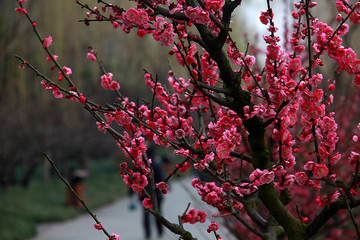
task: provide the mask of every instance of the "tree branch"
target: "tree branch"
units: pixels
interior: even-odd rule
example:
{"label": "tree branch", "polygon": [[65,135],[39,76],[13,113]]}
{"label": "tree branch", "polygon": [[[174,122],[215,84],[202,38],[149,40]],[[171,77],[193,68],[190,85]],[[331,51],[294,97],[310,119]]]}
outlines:
{"label": "tree branch", "polygon": [[[321,228],[332,216],[336,214],[338,210],[343,209],[348,209],[347,204],[344,199],[345,198],[340,198],[335,201],[329,205],[323,208],[321,211],[310,224],[307,225],[306,229],[306,233],[308,237],[311,237],[318,233],[318,232]],[[350,209],[354,208],[360,205],[360,199],[357,199],[359,200],[355,200],[352,204],[350,201],[349,205]]]}

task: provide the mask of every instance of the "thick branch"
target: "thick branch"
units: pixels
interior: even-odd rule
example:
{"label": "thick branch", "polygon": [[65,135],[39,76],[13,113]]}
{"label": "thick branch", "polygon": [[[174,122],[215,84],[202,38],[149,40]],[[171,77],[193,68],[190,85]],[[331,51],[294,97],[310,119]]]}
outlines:
{"label": "thick branch", "polygon": [[305,231],[305,225],[298,219],[293,216],[280,201],[276,193],[275,188],[273,183],[263,185],[259,187],[259,197],[270,212],[271,214],[276,220],[284,229],[289,239],[294,240],[300,239],[299,240],[307,239]]}
{"label": "thick branch", "polygon": [[169,10],[166,9],[159,6],[154,7],[153,3],[149,0],[141,0],[141,2],[145,4],[147,6],[154,10],[154,15],[158,15],[159,14],[169,18],[184,21],[188,21],[189,19],[182,13],[177,13],[171,14]]}
{"label": "thick branch", "polygon": [[259,213],[256,209],[256,205],[257,199],[251,198],[247,200],[245,205],[245,209],[250,218],[262,229],[264,230],[266,226],[266,221]]}

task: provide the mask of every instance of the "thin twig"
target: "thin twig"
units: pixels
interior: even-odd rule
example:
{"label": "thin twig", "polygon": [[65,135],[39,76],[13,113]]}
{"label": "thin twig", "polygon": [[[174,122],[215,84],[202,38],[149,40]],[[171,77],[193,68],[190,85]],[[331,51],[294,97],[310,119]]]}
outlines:
{"label": "thin twig", "polygon": [[341,195],[346,204],[347,210],[354,226],[357,233],[358,239],[360,239],[360,232],[358,226],[358,224],[357,224],[353,214],[349,205],[348,200],[346,197],[346,195],[345,197],[341,191]]}
{"label": "thin twig", "polygon": [[[68,182],[62,175],[55,165],[54,161],[50,159],[48,155],[45,153],[43,153],[44,157],[48,160],[52,167],[55,171],[57,175],[65,184],[68,188],[81,203],[86,210],[88,214],[92,217],[97,224],[101,224],[99,220],[97,218],[90,210],[85,203],[84,200],[79,197],[79,196],[71,186]],[[103,228],[102,230],[106,236],[107,235],[110,238],[108,239],[114,240],[112,236]]]}

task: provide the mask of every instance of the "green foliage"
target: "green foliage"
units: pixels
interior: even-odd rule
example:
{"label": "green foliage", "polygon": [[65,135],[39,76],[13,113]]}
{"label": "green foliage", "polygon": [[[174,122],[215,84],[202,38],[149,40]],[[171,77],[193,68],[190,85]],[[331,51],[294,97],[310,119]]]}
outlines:
{"label": "green foliage", "polygon": [[[22,240],[33,236],[36,232],[36,223],[47,222],[63,221],[76,216],[84,211],[66,206],[66,186],[62,183],[60,179],[54,177],[48,184],[44,186],[39,178],[35,179],[31,182],[29,187],[25,189],[19,186],[13,186],[6,191],[1,193],[0,198],[0,239],[5,240]],[[126,195],[127,190],[119,175],[117,173],[117,167],[110,160],[104,160],[90,163],[90,176],[85,182],[86,187],[85,198],[86,202],[91,209],[104,205]]]}

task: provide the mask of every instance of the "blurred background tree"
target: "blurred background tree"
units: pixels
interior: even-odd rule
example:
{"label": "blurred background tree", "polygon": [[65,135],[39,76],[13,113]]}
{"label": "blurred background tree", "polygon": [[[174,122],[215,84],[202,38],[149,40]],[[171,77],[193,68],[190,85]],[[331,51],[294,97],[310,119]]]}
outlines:
{"label": "blurred background tree", "polygon": [[[100,135],[91,116],[78,105],[54,99],[49,93],[44,92],[40,83],[40,79],[36,79],[40,84],[34,84],[34,75],[28,71],[19,71],[18,63],[13,54],[20,54],[33,63],[42,72],[47,71],[51,64],[45,61],[45,56],[40,44],[32,35],[32,31],[19,15],[13,13],[17,5],[16,1],[10,1],[0,0],[0,86],[2,90],[0,97],[1,106],[0,111],[1,130],[0,135],[0,186],[4,189],[13,184],[21,184],[26,187],[37,168],[43,162],[41,153],[45,151],[51,154],[61,162],[63,173],[68,176],[72,167],[87,168],[88,160],[109,157],[114,151],[116,147],[111,138]],[[142,84],[144,72],[138,70],[143,68],[159,75],[160,79],[166,79],[169,64],[167,60],[167,49],[163,48],[149,39],[141,42],[136,35],[124,36],[122,32],[114,30],[110,24],[93,23],[87,28],[79,21],[86,13],[76,5],[74,1],[52,1],[50,5],[47,0],[33,0],[28,2],[28,8],[34,18],[42,20],[39,26],[44,38],[51,34],[54,39],[53,50],[59,56],[59,62],[73,69],[72,77],[86,94],[93,97],[98,102],[110,101],[114,97],[104,94],[100,87],[100,69],[86,58],[87,51],[90,44],[104,62],[105,69],[114,73],[114,78],[121,83],[121,91],[128,96],[145,96],[151,92]],[[53,72],[50,77],[57,78],[57,72]],[[161,58],[151,58],[160,54]]]}

